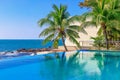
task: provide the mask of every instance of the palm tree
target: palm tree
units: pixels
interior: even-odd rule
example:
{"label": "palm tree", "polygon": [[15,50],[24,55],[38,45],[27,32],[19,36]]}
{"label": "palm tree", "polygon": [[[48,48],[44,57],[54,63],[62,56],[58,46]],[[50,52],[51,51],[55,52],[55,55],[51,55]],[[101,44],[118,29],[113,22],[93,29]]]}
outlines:
{"label": "palm tree", "polygon": [[[120,39],[120,35],[119,37],[120,31],[120,0],[112,0],[111,2],[110,0],[110,5],[108,6],[109,10],[110,8],[108,17],[109,21],[107,22],[107,26],[110,26],[108,27],[107,27],[108,35],[110,40],[113,41],[115,40],[116,41]],[[111,40],[112,39],[114,40]]]}
{"label": "palm tree", "polygon": [[[108,33],[107,28],[108,30],[109,26],[108,24],[111,22],[113,23],[114,20],[119,21],[120,21],[119,19],[120,13],[120,3],[119,5],[120,1],[118,0],[96,0],[92,1],[88,0],[85,0],[85,2],[81,3],[80,4],[81,7],[85,7],[83,6],[91,8],[91,11],[84,14],[81,16],[85,16],[83,18],[87,18],[87,16],[91,16],[92,18],[92,20],[87,22],[83,23],[85,26],[88,25],[95,24],[96,26],[100,25],[101,26],[98,32],[99,34],[102,30],[103,33],[101,34],[104,35],[106,43],[106,48],[109,49],[108,37]],[[82,19],[84,20],[86,19]]]}
{"label": "palm tree", "polygon": [[90,38],[94,40],[94,42],[93,46],[94,46],[100,50],[101,46],[102,48],[104,43],[103,42],[103,36],[98,36],[96,37],[92,37]]}
{"label": "palm tree", "polygon": [[78,43],[77,38],[79,38],[78,32],[81,31],[85,32],[84,29],[79,27],[79,25],[72,24],[76,21],[74,20],[77,20],[77,16],[70,17],[70,15],[67,11],[67,7],[63,5],[60,5],[60,7],[58,7],[55,5],[53,5],[53,11],[50,12],[47,16],[47,17],[40,20],[39,23],[40,26],[46,26],[44,25],[49,26],[41,32],[39,36],[42,37],[40,36],[45,36],[45,39],[43,43],[46,43],[50,41],[53,41],[53,47],[56,48],[58,47],[58,42],[61,38],[63,43],[63,44],[66,51],[68,51],[68,50],[65,44],[65,39],[68,37],[70,41],[71,41],[77,45],[77,47],[80,47],[79,42]]}

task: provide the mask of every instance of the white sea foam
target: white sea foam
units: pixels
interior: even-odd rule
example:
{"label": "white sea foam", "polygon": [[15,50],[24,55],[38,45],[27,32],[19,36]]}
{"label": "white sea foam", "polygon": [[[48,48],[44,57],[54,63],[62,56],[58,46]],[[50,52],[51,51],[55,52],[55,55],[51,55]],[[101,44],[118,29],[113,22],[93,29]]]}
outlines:
{"label": "white sea foam", "polygon": [[16,51],[12,51],[10,52],[0,52],[0,59],[10,58],[15,57],[28,55],[34,54],[30,52],[29,53],[27,52],[20,52]]}

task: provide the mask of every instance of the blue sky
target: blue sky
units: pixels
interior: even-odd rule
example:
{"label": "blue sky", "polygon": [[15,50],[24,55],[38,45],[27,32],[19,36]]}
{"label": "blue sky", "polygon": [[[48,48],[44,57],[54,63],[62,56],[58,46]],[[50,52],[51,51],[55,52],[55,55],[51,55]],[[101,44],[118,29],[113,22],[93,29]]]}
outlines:
{"label": "blue sky", "polygon": [[54,4],[58,5],[63,4],[68,6],[68,10],[72,17],[74,15],[79,15],[87,11],[87,10],[83,8],[81,9],[78,5],[80,1],[84,1],[82,0],[0,0],[0,39],[37,39],[39,34],[44,28],[40,28],[37,23],[37,21],[41,19],[42,18],[44,18],[51,10],[52,12],[52,5]]}

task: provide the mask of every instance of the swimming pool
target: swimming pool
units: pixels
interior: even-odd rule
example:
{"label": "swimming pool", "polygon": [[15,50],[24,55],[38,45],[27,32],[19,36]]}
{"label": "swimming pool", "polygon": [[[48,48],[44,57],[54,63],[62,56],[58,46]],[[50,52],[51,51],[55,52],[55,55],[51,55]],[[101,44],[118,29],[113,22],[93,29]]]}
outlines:
{"label": "swimming pool", "polygon": [[0,79],[3,80],[119,80],[120,78],[120,52],[118,51],[74,51],[70,52],[63,52],[47,54],[42,55],[30,56],[25,56],[14,58],[0,60]]}

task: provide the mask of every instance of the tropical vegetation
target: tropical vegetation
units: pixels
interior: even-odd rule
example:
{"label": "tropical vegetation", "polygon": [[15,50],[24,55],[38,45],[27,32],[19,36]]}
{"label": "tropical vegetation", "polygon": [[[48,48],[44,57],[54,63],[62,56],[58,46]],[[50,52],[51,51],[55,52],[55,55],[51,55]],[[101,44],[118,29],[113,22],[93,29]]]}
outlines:
{"label": "tropical vegetation", "polygon": [[103,42],[104,38],[103,36],[98,36],[96,37],[92,37],[90,38],[94,40],[94,42],[93,46],[97,47],[100,51],[101,47],[104,47],[104,40]]}
{"label": "tropical vegetation", "polygon": [[[120,32],[120,0],[85,0],[84,2],[80,2],[80,7],[88,7],[86,8],[90,9],[90,11],[83,14],[81,17],[83,21],[84,26],[85,26],[91,25],[100,26],[98,33],[98,36],[104,35],[105,38],[106,48],[109,49],[109,45],[111,45],[110,41],[111,42],[118,41],[120,40],[120,34],[119,36]],[[84,21],[89,17],[93,18],[92,19],[91,21]]]}
{"label": "tropical vegetation", "polygon": [[60,7],[58,7],[55,5],[53,5],[53,11],[52,11],[44,18],[40,19],[40,21],[38,22],[40,26],[44,27],[45,25],[45,27],[48,26],[48,27],[43,30],[40,34],[39,36],[42,37],[40,36],[44,36],[45,38],[43,43],[46,43],[50,41],[53,41],[53,46],[54,48],[58,48],[58,43],[61,38],[63,43],[63,44],[66,51],[68,50],[65,44],[65,39],[68,38],[69,38],[69,40],[77,45],[77,47],[81,48],[80,47],[79,42],[78,43],[77,38],[80,38],[78,34],[79,30],[80,31],[85,33],[85,30],[78,25],[74,24],[75,20],[76,22],[78,18],[76,17],[78,16],[72,16],[72,18],[67,10],[67,6],[63,5],[60,5]]}

